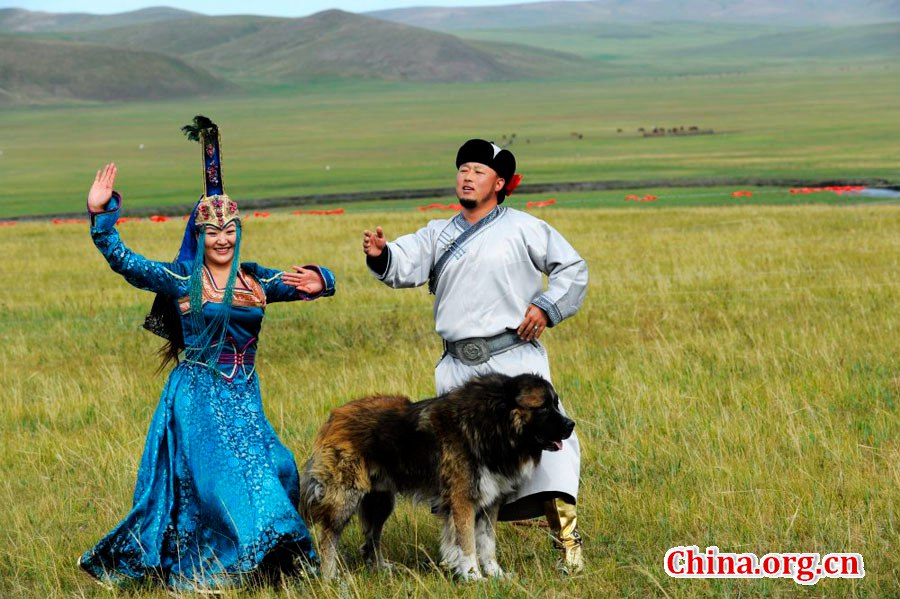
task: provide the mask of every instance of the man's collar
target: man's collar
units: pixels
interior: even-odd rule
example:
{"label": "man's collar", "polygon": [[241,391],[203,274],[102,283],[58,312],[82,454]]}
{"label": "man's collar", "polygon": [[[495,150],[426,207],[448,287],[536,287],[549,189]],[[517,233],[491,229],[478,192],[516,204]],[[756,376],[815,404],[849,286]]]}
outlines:
{"label": "man's collar", "polygon": [[458,213],[454,218],[457,227],[464,231],[472,227],[482,223],[487,224],[491,221],[500,216],[504,210],[504,206],[497,205],[483,217],[474,223],[470,223],[465,217],[462,212]]}

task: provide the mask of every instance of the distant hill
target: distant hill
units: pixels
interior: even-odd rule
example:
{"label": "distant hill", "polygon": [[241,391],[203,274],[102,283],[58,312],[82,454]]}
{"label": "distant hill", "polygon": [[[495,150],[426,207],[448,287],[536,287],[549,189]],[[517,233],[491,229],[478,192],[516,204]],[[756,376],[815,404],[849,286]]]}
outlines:
{"label": "distant hill", "polygon": [[63,31],[94,31],[124,26],[176,20],[189,18],[198,14],[167,7],[156,7],[112,15],[98,15],[83,13],[70,13],[64,14],[37,12],[16,8],[0,9],[0,33],[39,33]]}
{"label": "distant hill", "polygon": [[331,9],[303,19],[293,19],[193,54],[189,58],[193,63],[208,65],[239,79],[257,79],[269,82],[287,82],[329,78],[356,78],[415,81],[456,82],[525,79],[557,71],[569,72],[578,67],[587,68],[589,64],[574,55],[509,45],[500,46],[465,41],[455,36],[392,23]]}
{"label": "distant hill", "polygon": [[900,20],[900,0],[683,0],[664,2],[657,0],[590,0],[585,2],[557,1],[482,7],[418,7],[376,11],[365,13],[370,16],[400,23],[443,31],[532,28],[537,27],[596,23],[685,21],[706,22],[750,22],[789,25],[845,25],[874,23]]}
{"label": "distant hill", "polygon": [[[299,20],[246,16],[224,17],[200,17],[108,29],[104,31],[104,42],[119,47],[164,52],[240,83],[287,84],[322,79],[369,79],[398,81],[467,82],[534,78],[575,72],[588,73],[598,70],[598,65],[569,53],[506,43],[502,44],[464,40],[452,35],[394,23],[332,9]],[[94,40],[92,33],[66,32],[55,35],[70,41]]]}
{"label": "distant hill", "polygon": [[[865,15],[900,13],[900,0],[860,0],[855,5],[843,0],[594,0],[587,2],[553,2],[481,8],[428,8],[382,11],[377,14],[452,31],[439,31],[332,9],[300,19],[247,16],[210,17],[168,8],[156,8],[113,15],[55,15],[15,9],[0,9],[0,102],[149,99],[235,90],[243,87],[297,85],[319,80],[364,79],[385,81],[472,82],[679,74],[714,73],[740,62],[743,69],[765,68],[782,59],[846,60],[900,57],[900,32],[896,23],[827,28],[809,23],[847,16],[848,23]],[[806,15],[806,28],[784,25]],[[765,20],[767,25],[753,25],[753,19]]]}
{"label": "distant hill", "polygon": [[744,60],[748,58],[763,59],[792,59],[805,58],[854,60],[870,58],[900,58],[900,21],[892,23],[839,28],[821,28],[758,36],[720,44],[706,45],[676,51],[677,55],[687,57],[714,55],[722,59],[730,57]]}
{"label": "distant hill", "polygon": [[[289,22],[293,19],[253,16],[229,16],[211,17],[192,14],[186,18],[161,22],[144,23],[137,25],[111,27],[103,31],[103,42],[112,46],[159,52],[189,60],[192,54],[247,37],[260,32],[268,28]],[[96,34],[91,32],[75,31],[63,31],[55,34],[57,38],[72,41],[96,41]]]}
{"label": "distant hill", "polygon": [[190,66],[175,58],[148,52],[118,49],[92,44],[30,39],[19,36],[1,35],[0,40],[0,104],[40,102],[63,99],[105,101],[160,99],[217,92],[229,89],[231,85],[203,70]]}

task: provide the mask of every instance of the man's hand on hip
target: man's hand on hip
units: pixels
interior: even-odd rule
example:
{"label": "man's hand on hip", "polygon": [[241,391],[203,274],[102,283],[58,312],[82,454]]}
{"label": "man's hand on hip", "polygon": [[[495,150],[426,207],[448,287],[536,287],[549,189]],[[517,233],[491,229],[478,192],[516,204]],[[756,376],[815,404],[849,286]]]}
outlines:
{"label": "man's hand on hip", "polygon": [[529,342],[538,339],[546,328],[549,320],[545,312],[540,308],[530,303],[526,311],[525,318],[517,329],[517,333],[521,339]]}

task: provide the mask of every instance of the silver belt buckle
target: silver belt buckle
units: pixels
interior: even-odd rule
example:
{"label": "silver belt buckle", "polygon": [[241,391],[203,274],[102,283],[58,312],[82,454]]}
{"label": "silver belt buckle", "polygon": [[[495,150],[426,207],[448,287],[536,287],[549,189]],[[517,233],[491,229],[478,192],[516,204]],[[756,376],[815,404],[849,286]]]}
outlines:
{"label": "silver belt buckle", "polygon": [[474,338],[461,341],[456,344],[456,353],[459,360],[465,365],[472,366],[487,362],[491,356],[488,345],[486,340],[481,338]]}

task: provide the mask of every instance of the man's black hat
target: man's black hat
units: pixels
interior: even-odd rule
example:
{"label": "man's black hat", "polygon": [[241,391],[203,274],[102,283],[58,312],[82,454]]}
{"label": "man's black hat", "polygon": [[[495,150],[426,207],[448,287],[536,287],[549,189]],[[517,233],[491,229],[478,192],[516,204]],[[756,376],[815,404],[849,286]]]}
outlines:
{"label": "man's black hat", "polygon": [[466,163],[471,162],[483,164],[495,170],[499,177],[503,178],[507,186],[498,193],[498,202],[502,202],[511,191],[508,187],[513,180],[516,168],[516,159],[509,150],[501,148],[492,142],[481,139],[470,139],[461,146],[457,154],[456,163],[457,168]]}

